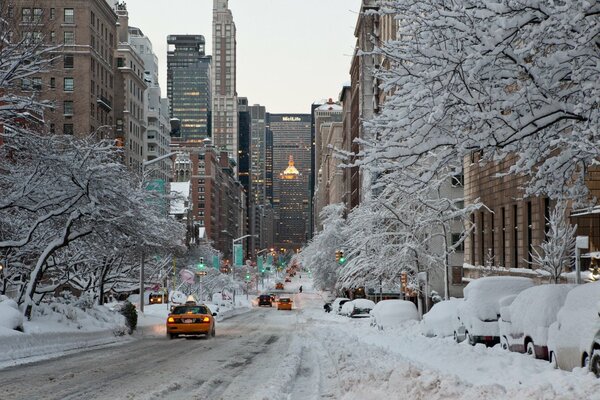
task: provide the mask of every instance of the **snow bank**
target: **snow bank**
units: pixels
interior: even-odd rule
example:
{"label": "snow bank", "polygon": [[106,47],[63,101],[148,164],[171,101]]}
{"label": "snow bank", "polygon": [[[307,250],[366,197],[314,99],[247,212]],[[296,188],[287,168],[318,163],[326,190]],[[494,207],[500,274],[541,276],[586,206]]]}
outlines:
{"label": "snow bank", "polygon": [[[23,330],[23,318],[22,314],[19,309],[17,303],[13,300],[3,295],[0,295],[0,328],[4,328],[6,330]],[[2,335],[1,331],[0,335]]]}

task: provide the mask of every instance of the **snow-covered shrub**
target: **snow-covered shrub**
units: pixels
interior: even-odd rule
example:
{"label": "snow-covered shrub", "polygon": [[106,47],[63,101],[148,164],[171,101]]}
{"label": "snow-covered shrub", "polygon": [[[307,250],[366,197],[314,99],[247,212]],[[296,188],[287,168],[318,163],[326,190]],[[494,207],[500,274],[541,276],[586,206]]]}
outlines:
{"label": "snow-covered shrub", "polygon": [[138,318],[137,311],[134,305],[127,300],[123,305],[121,309],[121,314],[125,317],[128,330],[128,333],[131,334],[136,329],[137,325],[137,320]]}

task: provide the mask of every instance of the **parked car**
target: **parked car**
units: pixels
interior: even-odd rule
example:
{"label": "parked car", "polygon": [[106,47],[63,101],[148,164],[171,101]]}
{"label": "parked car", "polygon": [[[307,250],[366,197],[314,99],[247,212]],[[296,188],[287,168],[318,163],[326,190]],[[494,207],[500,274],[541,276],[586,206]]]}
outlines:
{"label": "parked car", "polygon": [[366,299],[356,299],[344,303],[341,310],[340,314],[353,318],[366,318],[370,317],[370,311],[375,307],[375,303],[373,301]]}
{"label": "parked car", "polygon": [[507,276],[482,277],[472,281],[464,288],[464,298],[457,308],[457,316],[453,332],[455,341],[461,342],[467,339],[469,344],[484,343],[489,346],[499,343],[500,338],[498,322],[500,315],[501,300],[506,297],[513,296],[534,285],[534,281],[530,278]]}
{"label": "parked car", "polygon": [[453,298],[436,303],[425,315],[424,313],[421,323],[421,331],[424,336],[431,337],[444,337],[453,336],[454,330],[454,322],[457,318],[457,310],[458,306],[464,300],[455,298]]}
{"label": "parked car", "polygon": [[344,303],[345,303],[352,300],[348,298],[336,298],[331,304],[331,311],[336,314],[339,314]]}
{"label": "parked car", "polygon": [[569,371],[577,367],[589,368],[596,376],[600,378],[600,282],[581,284],[573,289],[568,293],[564,304],[558,313],[557,320],[549,327],[548,342],[548,350],[551,363],[556,367]]}
{"label": "parked car", "polygon": [[574,286],[561,284],[553,285],[546,284],[532,287],[520,292],[509,306],[500,308],[501,316],[499,323],[501,348],[512,351],[528,354],[532,357],[549,360],[547,343],[549,326],[557,319],[557,314],[564,303],[569,292]]}
{"label": "parked car", "polygon": [[168,316],[166,326],[167,335],[171,339],[175,338],[181,335],[196,335],[215,336],[215,322],[214,317],[217,313],[212,313],[210,309],[204,304],[199,305],[189,300],[185,305],[175,306]]}
{"label": "parked car", "polygon": [[382,300],[375,304],[375,307],[370,312],[370,325],[375,326],[380,330],[401,324],[402,323],[411,320],[418,321],[419,317],[418,310],[413,302],[404,300]]}
{"label": "parked car", "polygon": [[283,297],[281,298],[280,298],[277,304],[277,310],[292,310],[292,300],[289,298]]}
{"label": "parked car", "polygon": [[263,294],[258,297],[258,305],[261,306],[267,306],[272,307],[272,299],[270,295],[268,294]]}

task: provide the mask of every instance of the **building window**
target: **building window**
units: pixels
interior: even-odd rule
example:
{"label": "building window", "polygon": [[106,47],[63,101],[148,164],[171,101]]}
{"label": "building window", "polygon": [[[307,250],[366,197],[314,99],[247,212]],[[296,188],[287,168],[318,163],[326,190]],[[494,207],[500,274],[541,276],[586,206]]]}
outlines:
{"label": "building window", "polygon": [[55,125],[56,124],[52,123],[50,125],[50,132],[51,134],[55,134]]}
{"label": "building window", "polygon": [[63,134],[68,135],[73,135],[74,133],[74,129],[73,124],[64,124],[63,127]]}
{"label": "building window", "polygon": [[74,22],[74,9],[70,8],[65,8],[64,11],[64,23],[69,24],[73,24]]}
{"label": "building window", "polygon": [[65,54],[63,59],[64,61],[64,68],[70,69],[74,68],[74,56],[71,54]]}
{"label": "building window", "polygon": [[64,34],[64,39],[63,41],[65,45],[74,45],[75,43],[75,37],[74,32],[70,31],[65,31]]}
{"label": "building window", "polygon": [[42,79],[39,77],[34,77],[36,78],[32,78],[32,86],[33,90],[41,90],[42,88]]}
{"label": "building window", "polygon": [[22,79],[21,80],[21,90],[26,91],[31,90],[31,86],[32,84],[30,79],[26,78]]}
{"label": "building window", "polygon": [[[453,247],[455,245],[460,241],[461,237],[461,233],[452,233],[451,236],[451,243]],[[464,252],[464,240],[461,244],[456,247],[456,251],[459,252]]]}
{"label": "building window", "polygon": [[451,183],[452,187],[463,187],[464,185],[464,176],[461,172],[460,174],[453,174],[451,177]]}
{"label": "building window", "polygon": [[54,89],[55,87],[56,89],[56,79],[53,77],[51,77],[50,80],[50,88]]}
{"label": "building window", "polygon": [[24,23],[28,23],[32,22],[32,9],[30,8],[23,8],[22,11],[22,22]]}
{"label": "building window", "polygon": [[52,44],[56,43],[56,33],[55,31],[51,31],[50,34],[50,41]]}
{"label": "building window", "polygon": [[453,266],[452,269],[452,284],[454,285],[458,285],[462,284],[463,270],[464,269],[460,266]]}
{"label": "building window", "polygon": [[36,23],[40,23],[42,22],[43,10],[40,8],[34,8],[33,11],[33,22]]}
{"label": "building window", "polygon": [[64,91],[71,92],[74,90],[74,78],[70,77],[65,77],[64,80]]}
{"label": "building window", "polygon": [[69,116],[73,115],[73,101],[68,100],[63,102],[63,114],[67,116]]}
{"label": "building window", "polygon": [[56,15],[55,8],[50,8],[50,20],[54,20]]}

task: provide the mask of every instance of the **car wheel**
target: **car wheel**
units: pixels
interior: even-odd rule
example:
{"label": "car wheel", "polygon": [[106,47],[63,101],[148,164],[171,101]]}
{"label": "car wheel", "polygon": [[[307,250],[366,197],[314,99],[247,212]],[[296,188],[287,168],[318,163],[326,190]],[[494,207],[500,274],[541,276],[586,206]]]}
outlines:
{"label": "car wheel", "polygon": [[599,349],[595,349],[592,354],[592,355],[590,363],[590,371],[598,378],[600,378],[600,351]]}
{"label": "car wheel", "polygon": [[528,341],[526,345],[526,354],[532,357],[532,358],[536,358],[535,347],[533,342],[532,341]]}
{"label": "car wheel", "polygon": [[502,349],[507,351],[509,350],[509,346],[507,338],[504,336],[503,335],[500,339],[500,344]]}
{"label": "car wheel", "polygon": [[454,331],[454,340],[456,343],[460,343],[461,341],[459,339],[458,335],[456,331]]}
{"label": "car wheel", "polygon": [[211,332],[211,336],[210,334],[211,337],[215,337],[215,329],[214,326]]}
{"label": "car wheel", "polygon": [[550,352],[549,358],[551,366],[555,369],[558,369],[558,364],[556,356],[554,352]]}
{"label": "car wheel", "polygon": [[169,339],[174,339],[178,337],[178,335],[173,333],[171,333],[168,335]]}
{"label": "car wheel", "polygon": [[586,369],[589,369],[590,365],[590,358],[588,354],[586,353],[584,353],[582,359],[582,367]]}
{"label": "car wheel", "polygon": [[466,331],[465,334],[468,340],[468,342],[471,346],[475,346],[476,342],[474,338],[470,335],[468,331]]}

